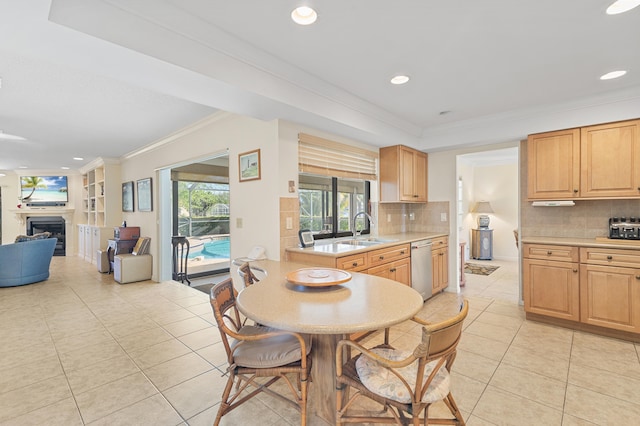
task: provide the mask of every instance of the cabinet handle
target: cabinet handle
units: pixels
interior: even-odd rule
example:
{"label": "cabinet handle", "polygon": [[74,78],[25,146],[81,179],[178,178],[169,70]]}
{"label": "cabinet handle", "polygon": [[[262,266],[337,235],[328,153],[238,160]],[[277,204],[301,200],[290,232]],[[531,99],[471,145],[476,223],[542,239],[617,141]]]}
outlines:
{"label": "cabinet handle", "polygon": [[403,250],[401,251],[400,252],[401,255],[405,254],[405,251]]}
{"label": "cabinet handle", "polygon": [[547,251],[547,255],[552,255],[552,251],[548,250],[550,251]]}
{"label": "cabinet handle", "polygon": [[612,260],[613,258],[613,256],[609,255],[607,256],[607,260]]}
{"label": "cabinet handle", "polygon": [[390,272],[396,272],[396,270],[397,269],[394,268],[390,269]]}
{"label": "cabinet handle", "polygon": [[637,275],[635,276],[636,280],[640,280],[640,275]]}
{"label": "cabinet handle", "polygon": [[444,256],[444,253],[439,253],[439,256]]}
{"label": "cabinet handle", "polygon": [[577,269],[573,269],[573,272],[576,273],[579,271]]}
{"label": "cabinet handle", "polygon": [[379,256],[379,260],[383,260],[384,258],[384,256]]}
{"label": "cabinet handle", "polygon": [[358,266],[358,263],[357,262],[353,262],[352,265],[354,267]]}
{"label": "cabinet handle", "polygon": [[576,195],[578,193],[578,189],[574,189],[573,191]]}

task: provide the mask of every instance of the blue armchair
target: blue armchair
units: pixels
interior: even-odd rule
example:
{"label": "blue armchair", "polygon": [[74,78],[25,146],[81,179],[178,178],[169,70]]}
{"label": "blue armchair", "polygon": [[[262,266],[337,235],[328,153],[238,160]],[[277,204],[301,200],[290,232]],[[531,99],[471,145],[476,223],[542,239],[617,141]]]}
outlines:
{"label": "blue armchair", "polygon": [[49,267],[55,248],[57,242],[57,238],[47,238],[21,242],[10,244],[0,245],[0,287],[5,287],[18,286],[46,280],[49,276]]}

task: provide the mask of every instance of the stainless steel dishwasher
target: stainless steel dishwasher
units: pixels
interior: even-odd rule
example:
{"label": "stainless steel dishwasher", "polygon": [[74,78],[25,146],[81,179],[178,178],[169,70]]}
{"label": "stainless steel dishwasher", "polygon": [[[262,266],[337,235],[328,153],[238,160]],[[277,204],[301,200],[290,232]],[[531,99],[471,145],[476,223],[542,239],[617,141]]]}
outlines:
{"label": "stainless steel dishwasher", "polygon": [[421,240],[411,243],[411,283],[412,287],[421,294],[424,301],[432,296],[432,242],[429,240]]}

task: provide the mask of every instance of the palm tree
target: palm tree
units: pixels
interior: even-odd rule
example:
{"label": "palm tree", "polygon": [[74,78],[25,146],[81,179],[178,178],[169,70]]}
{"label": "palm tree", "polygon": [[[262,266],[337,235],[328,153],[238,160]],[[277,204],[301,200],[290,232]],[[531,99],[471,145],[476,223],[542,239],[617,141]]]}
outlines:
{"label": "palm tree", "polygon": [[47,189],[47,185],[43,182],[45,181],[40,177],[33,176],[29,177],[22,177],[22,191],[26,188],[31,188],[31,193],[27,196],[22,198],[27,201],[34,193],[37,188],[43,189]]}

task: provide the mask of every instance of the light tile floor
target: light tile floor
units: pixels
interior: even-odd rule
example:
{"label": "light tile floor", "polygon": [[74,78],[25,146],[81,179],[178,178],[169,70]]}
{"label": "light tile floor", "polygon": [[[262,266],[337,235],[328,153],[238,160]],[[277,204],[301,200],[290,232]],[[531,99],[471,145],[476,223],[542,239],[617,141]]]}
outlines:
{"label": "light tile floor", "polygon": [[[119,285],[108,275],[99,274],[94,266],[74,257],[54,257],[50,277],[46,282],[15,288],[0,288],[0,425],[211,425],[224,384],[225,357],[205,293],[171,281],[161,283],[147,282]],[[522,309],[517,303],[517,268],[506,264],[488,277],[469,276],[462,294],[471,301],[469,314],[453,370],[453,392],[470,426],[497,425],[634,425],[640,417],[640,345],[526,321]],[[265,395],[257,397],[223,418],[224,425],[299,425],[299,415]],[[421,316],[433,320],[450,315],[458,302],[458,295],[444,292],[427,302]],[[408,321],[392,329],[392,344],[410,349],[417,344],[420,328]],[[372,345],[380,335],[369,338]]]}

